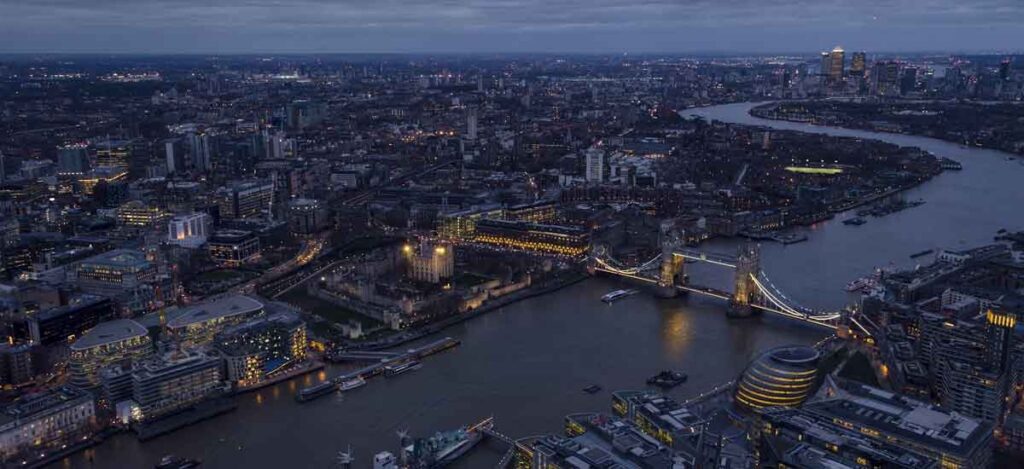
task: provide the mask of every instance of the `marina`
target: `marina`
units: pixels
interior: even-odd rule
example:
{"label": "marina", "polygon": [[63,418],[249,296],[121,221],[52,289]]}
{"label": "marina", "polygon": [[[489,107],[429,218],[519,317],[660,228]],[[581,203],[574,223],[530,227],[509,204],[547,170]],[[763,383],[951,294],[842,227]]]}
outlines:
{"label": "marina", "polygon": [[[352,372],[343,374],[318,384],[300,389],[296,396],[297,402],[307,402],[332,393],[337,390],[350,390],[365,385],[367,379],[379,375],[394,376],[418,369],[422,366],[420,359],[445,351],[459,345],[461,341],[448,337],[427,344],[390,357]],[[342,389],[343,385],[348,389]]]}

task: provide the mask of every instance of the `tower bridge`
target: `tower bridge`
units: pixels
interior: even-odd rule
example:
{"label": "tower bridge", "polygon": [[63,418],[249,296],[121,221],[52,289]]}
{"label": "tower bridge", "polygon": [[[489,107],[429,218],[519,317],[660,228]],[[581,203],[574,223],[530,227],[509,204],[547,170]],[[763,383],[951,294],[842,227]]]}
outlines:
{"label": "tower bridge", "polygon": [[[761,268],[760,250],[757,244],[748,244],[740,247],[736,256],[704,252],[684,247],[680,241],[683,237],[668,222],[661,226],[661,252],[653,258],[632,267],[625,266],[610,255],[606,249],[596,248],[591,250],[589,265],[592,272],[599,272],[629,278],[653,285],[660,297],[672,297],[681,292],[704,295],[728,301],[728,314],[739,317],[747,317],[760,310],[832,329],[838,328],[844,312],[819,311],[801,306],[776,287]],[[730,292],[692,283],[686,273],[686,262],[702,262],[734,270],[734,289]]]}

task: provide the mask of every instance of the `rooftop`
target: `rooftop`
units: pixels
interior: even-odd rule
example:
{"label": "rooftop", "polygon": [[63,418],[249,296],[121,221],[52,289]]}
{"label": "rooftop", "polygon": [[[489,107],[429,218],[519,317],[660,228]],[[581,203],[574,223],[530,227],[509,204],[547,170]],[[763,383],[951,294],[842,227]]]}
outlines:
{"label": "rooftop", "polygon": [[147,335],[147,329],[137,322],[130,319],[121,319],[101,323],[90,330],[77,340],[70,346],[71,350],[83,350]]}
{"label": "rooftop", "polygon": [[197,305],[187,309],[179,315],[168,321],[168,328],[178,328],[215,319],[256,312],[264,307],[263,303],[247,296],[241,295],[231,295]]}
{"label": "rooftop", "polygon": [[150,265],[143,252],[135,250],[121,249],[116,249],[85,259],[82,264],[111,266],[120,267],[144,267]]}

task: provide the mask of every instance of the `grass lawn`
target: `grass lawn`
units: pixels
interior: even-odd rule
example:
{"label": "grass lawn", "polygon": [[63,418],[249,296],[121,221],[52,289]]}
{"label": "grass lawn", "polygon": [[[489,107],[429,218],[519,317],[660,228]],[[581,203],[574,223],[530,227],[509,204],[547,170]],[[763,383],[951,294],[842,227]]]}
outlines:
{"label": "grass lawn", "polygon": [[879,385],[876,375],[870,360],[867,356],[858,351],[853,353],[839,372],[838,376],[860,382],[871,386],[878,387]]}
{"label": "grass lawn", "polygon": [[333,304],[325,300],[309,295],[304,289],[296,288],[282,296],[281,300],[303,309],[332,322],[339,323],[346,323],[352,320],[356,321],[362,324],[364,328],[379,325],[379,322],[348,309]]}

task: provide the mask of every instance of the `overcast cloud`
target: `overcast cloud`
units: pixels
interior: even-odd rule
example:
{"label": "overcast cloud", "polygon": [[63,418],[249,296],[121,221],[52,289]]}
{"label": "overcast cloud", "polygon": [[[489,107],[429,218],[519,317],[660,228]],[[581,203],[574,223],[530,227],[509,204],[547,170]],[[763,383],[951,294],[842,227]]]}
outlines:
{"label": "overcast cloud", "polygon": [[561,52],[805,52],[842,45],[850,49],[881,51],[1018,51],[1024,48],[1024,0],[455,0],[0,0],[0,52]]}

